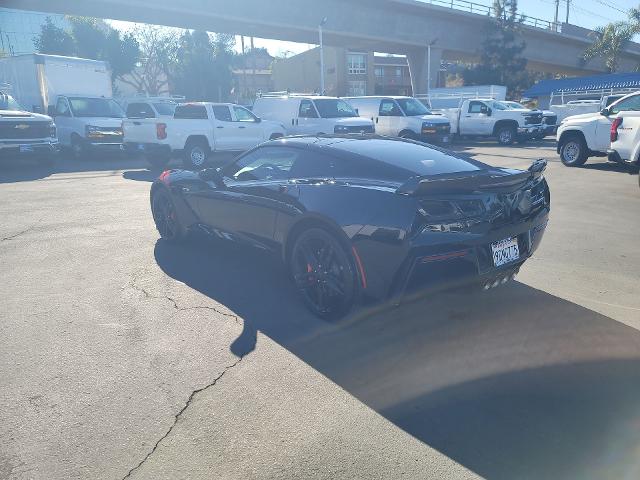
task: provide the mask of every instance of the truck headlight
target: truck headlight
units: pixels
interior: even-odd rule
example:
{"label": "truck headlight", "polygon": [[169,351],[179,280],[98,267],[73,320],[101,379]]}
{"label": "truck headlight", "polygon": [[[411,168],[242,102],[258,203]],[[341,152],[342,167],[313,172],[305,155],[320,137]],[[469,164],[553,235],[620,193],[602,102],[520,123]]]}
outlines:
{"label": "truck headlight", "polygon": [[100,127],[95,126],[91,125],[86,125],[85,128],[85,132],[87,137],[95,136],[99,136],[100,134]]}
{"label": "truck headlight", "polygon": [[347,126],[343,125],[336,125],[334,128],[334,133],[338,134],[341,133],[347,133],[349,132],[349,128]]}

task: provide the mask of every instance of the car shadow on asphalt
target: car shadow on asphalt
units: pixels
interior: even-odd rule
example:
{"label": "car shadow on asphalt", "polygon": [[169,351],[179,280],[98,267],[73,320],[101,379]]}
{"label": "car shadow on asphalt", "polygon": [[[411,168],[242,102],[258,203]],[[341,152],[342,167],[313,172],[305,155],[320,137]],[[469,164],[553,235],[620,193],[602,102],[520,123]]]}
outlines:
{"label": "car shadow on asphalt", "polygon": [[400,307],[368,306],[340,323],[327,323],[314,318],[302,307],[280,261],[258,251],[216,241],[194,239],[183,245],[171,245],[159,239],[154,250],[156,262],[165,273],[230,309],[244,320],[244,330],[229,348],[238,356],[252,352],[259,330],[400,428],[487,479],[566,479],[640,478],[640,332],[593,311],[517,282],[489,292],[468,294],[444,294],[410,301]]}

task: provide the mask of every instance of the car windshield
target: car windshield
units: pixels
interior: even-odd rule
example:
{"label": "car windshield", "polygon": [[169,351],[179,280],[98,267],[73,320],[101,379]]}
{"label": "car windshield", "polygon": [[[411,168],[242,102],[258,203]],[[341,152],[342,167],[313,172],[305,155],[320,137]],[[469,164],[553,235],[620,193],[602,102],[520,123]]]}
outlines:
{"label": "car windshield", "polygon": [[319,113],[322,118],[332,118],[353,117],[357,117],[358,115],[354,109],[345,101],[338,99],[315,99],[314,102]]}
{"label": "car windshield", "polygon": [[491,102],[487,102],[490,107],[495,110],[506,110],[514,108],[509,106],[502,102],[497,101],[493,101]]}
{"label": "car windshield", "polygon": [[158,114],[165,116],[173,116],[177,105],[176,103],[168,102],[160,102],[156,103],[152,103]]}
{"label": "car windshield", "polygon": [[397,99],[396,101],[400,106],[406,116],[413,116],[430,115],[432,112],[427,109],[422,103],[415,99],[411,98],[407,98],[403,99]]}
{"label": "car windshield", "polygon": [[11,96],[6,94],[0,94],[0,110],[17,111],[23,110],[19,103]]}
{"label": "car windshield", "polygon": [[69,99],[72,112],[75,117],[95,117],[118,118],[124,118],[124,113],[121,107],[112,99],[101,98],[73,97]]}

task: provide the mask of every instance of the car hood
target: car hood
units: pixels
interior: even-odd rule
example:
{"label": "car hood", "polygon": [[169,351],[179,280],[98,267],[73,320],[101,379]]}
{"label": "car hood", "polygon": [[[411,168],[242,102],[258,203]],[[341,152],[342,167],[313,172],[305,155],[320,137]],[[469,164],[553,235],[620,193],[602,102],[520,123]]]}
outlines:
{"label": "car hood", "polygon": [[586,123],[597,120],[601,117],[601,113],[587,113],[583,114],[575,115],[564,118],[563,124],[571,123]]}
{"label": "car hood", "polygon": [[439,115],[423,115],[421,116],[416,116],[412,118],[414,118],[434,124],[450,124],[449,119],[443,116]]}
{"label": "car hood", "polygon": [[0,120],[8,120],[12,119],[14,120],[33,121],[52,121],[51,117],[44,115],[25,111],[5,110],[0,110]]}
{"label": "car hood", "polygon": [[373,125],[373,121],[369,119],[361,117],[345,117],[343,118],[336,118],[332,120],[335,120],[337,125],[354,126],[369,126]]}
{"label": "car hood", "polygon": [[110,128],[115,127],[121,127],[121,126],[124,119],[120,118],[94,117],[76,117],[77,120],[81,120],[84,124],[93,126]]}

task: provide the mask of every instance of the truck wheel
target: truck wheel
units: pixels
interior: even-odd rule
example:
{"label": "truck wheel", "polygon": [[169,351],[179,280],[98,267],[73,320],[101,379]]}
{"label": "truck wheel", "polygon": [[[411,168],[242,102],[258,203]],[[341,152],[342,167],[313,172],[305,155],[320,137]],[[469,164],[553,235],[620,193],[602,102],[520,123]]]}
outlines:
{"label": "truck wheel", "polygon": [[572,135],[561,140],[560,149],[560,159],[565,166],[572,167],[583,165],[588,158],[587,150],[587,146],[583,138],[578,135]]}
{"label": "truck wheel", "polygon": [[80,160],[84,158],[85,154],[85,148],[82,139],[78,136],[74,134],[71,138],[71,151],[72,155],[75,160]]}
{"label": "truck wheel", "polygon": [[184,166],[186,169],[195,170],[199,170],[203,168],[208,158],[210,152],[209,147],[206,141],[199,139],[194,139],[188,141],[185,147]]}
{"label": "truck wheel", "polygon": [[499,144],[504,145],[512,145],[516,138],[516,133],[517,135],[516,129],[512,126],[506,125],[508,126],[502,126],[498,128],[496,134]]}

